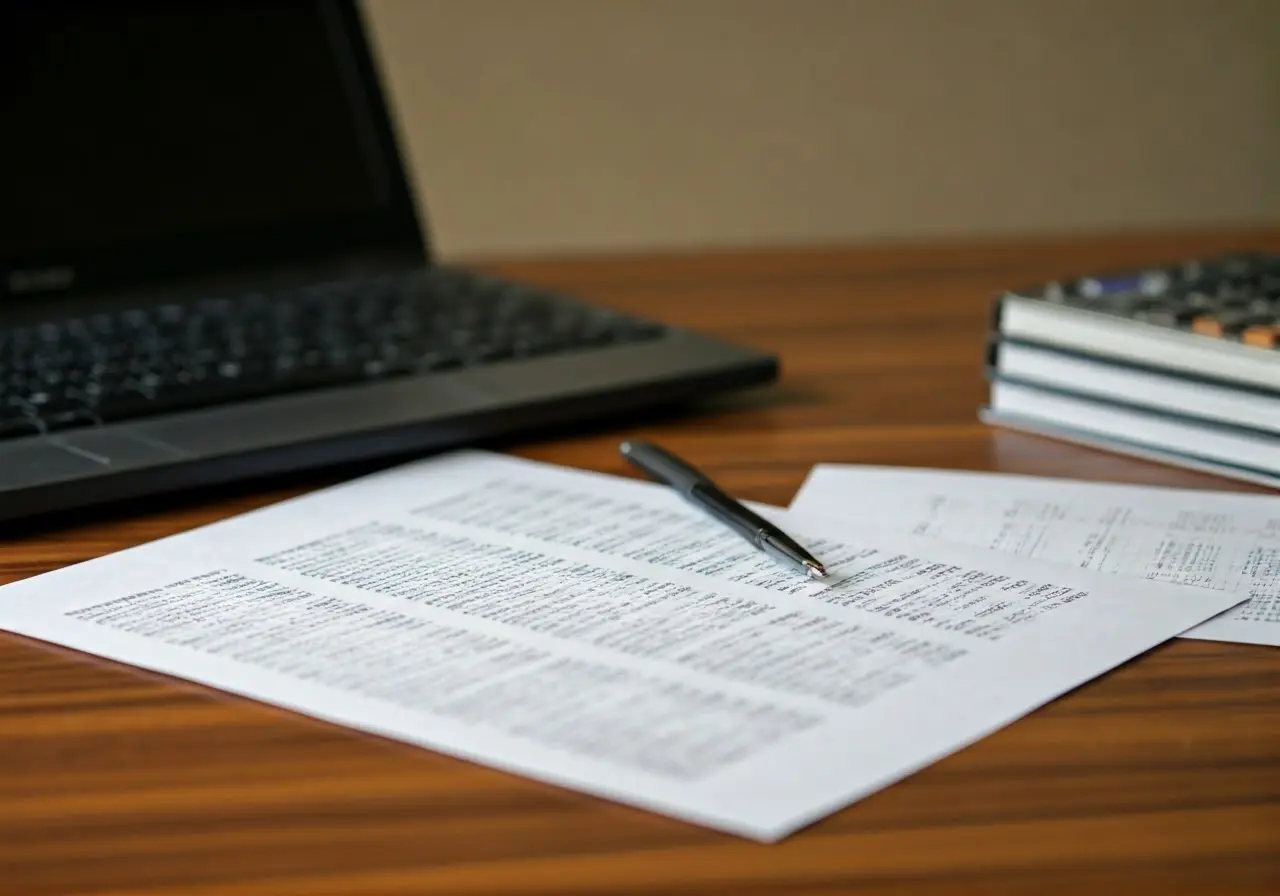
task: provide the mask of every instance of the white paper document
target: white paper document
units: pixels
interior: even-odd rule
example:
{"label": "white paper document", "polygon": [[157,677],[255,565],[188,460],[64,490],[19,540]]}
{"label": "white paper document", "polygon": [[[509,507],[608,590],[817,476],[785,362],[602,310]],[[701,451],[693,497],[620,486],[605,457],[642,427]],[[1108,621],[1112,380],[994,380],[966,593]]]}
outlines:
{"label": "white paper document", "polygon": [[818,465],[812,471],[789,509],[806,521],[862,521],[879,531],[907,533],[949,542],[989,548],[1031,558],[1124,575],[1222,590],[1249,600],[1183,634],[1191,638],[1280,646],[1280,497],[1094,483],[1032,476],[869,466]]}
{"label": "white paper document", "polygon": [[793,526],[784,511],[767,509],[804,539],[833,572],[829,582],[814,582],[776,564],[663,487],[477,452],[461,452],[393,470],[180,535],[0,588],[0,628],[213,686],[333,721],[760,840],[776,839],[993,731],[1037,706],[1239,601],[1229,592],[1131,580],[908,535],[865,536],[837,525]]}

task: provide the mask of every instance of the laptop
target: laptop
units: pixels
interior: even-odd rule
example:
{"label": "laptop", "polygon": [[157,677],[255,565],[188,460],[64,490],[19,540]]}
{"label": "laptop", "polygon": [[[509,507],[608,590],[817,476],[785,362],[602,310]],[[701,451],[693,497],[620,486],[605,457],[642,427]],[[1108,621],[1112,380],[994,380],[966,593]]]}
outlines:
{"label": "laptop", "polygon": [[28,1],[0,6],[0,75],[3,79],[0,229],[0,522],[173,491],[344,463],[410,456],[693,399],[776,380],[779,362],[772,355],[535,287],[437,262],[411,188],[365,24],[354,0]]}

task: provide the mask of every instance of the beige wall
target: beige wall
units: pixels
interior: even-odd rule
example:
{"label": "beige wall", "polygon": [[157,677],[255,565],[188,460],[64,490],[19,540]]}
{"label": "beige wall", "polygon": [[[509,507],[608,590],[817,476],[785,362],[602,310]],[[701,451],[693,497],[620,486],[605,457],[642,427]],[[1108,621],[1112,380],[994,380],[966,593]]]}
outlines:
{"label": "beige wall", "polygon": [[366,0],[414,170],[439,248],[448,256],[1002,235],[1280,221],[1280,0]]}

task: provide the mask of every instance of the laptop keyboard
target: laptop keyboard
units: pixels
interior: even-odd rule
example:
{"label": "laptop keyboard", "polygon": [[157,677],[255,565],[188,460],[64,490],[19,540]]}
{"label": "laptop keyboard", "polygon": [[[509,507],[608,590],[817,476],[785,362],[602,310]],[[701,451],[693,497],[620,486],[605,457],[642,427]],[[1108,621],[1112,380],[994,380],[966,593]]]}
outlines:
{"label": "laptop keyboard", "polygon": [[327,387],[483,365],[659,338],[662,325],[574,301],[543,290],[456,269],[436,269],[307,287],[284,293],[241,295],[44,322],[0,330],[0,440]]}

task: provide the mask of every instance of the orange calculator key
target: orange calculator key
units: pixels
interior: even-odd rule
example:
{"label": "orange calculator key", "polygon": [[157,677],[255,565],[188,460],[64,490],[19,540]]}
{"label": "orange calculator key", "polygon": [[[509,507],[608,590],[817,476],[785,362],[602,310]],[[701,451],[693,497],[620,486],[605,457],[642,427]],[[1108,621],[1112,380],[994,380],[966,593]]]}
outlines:
{"label": "orange calculator key", "polygon": [[1246,344],[1262,348],[1275,348],[1280,340],[1280,326],[1273,325],[1250,326],[1242,332],[1241,341]]}

